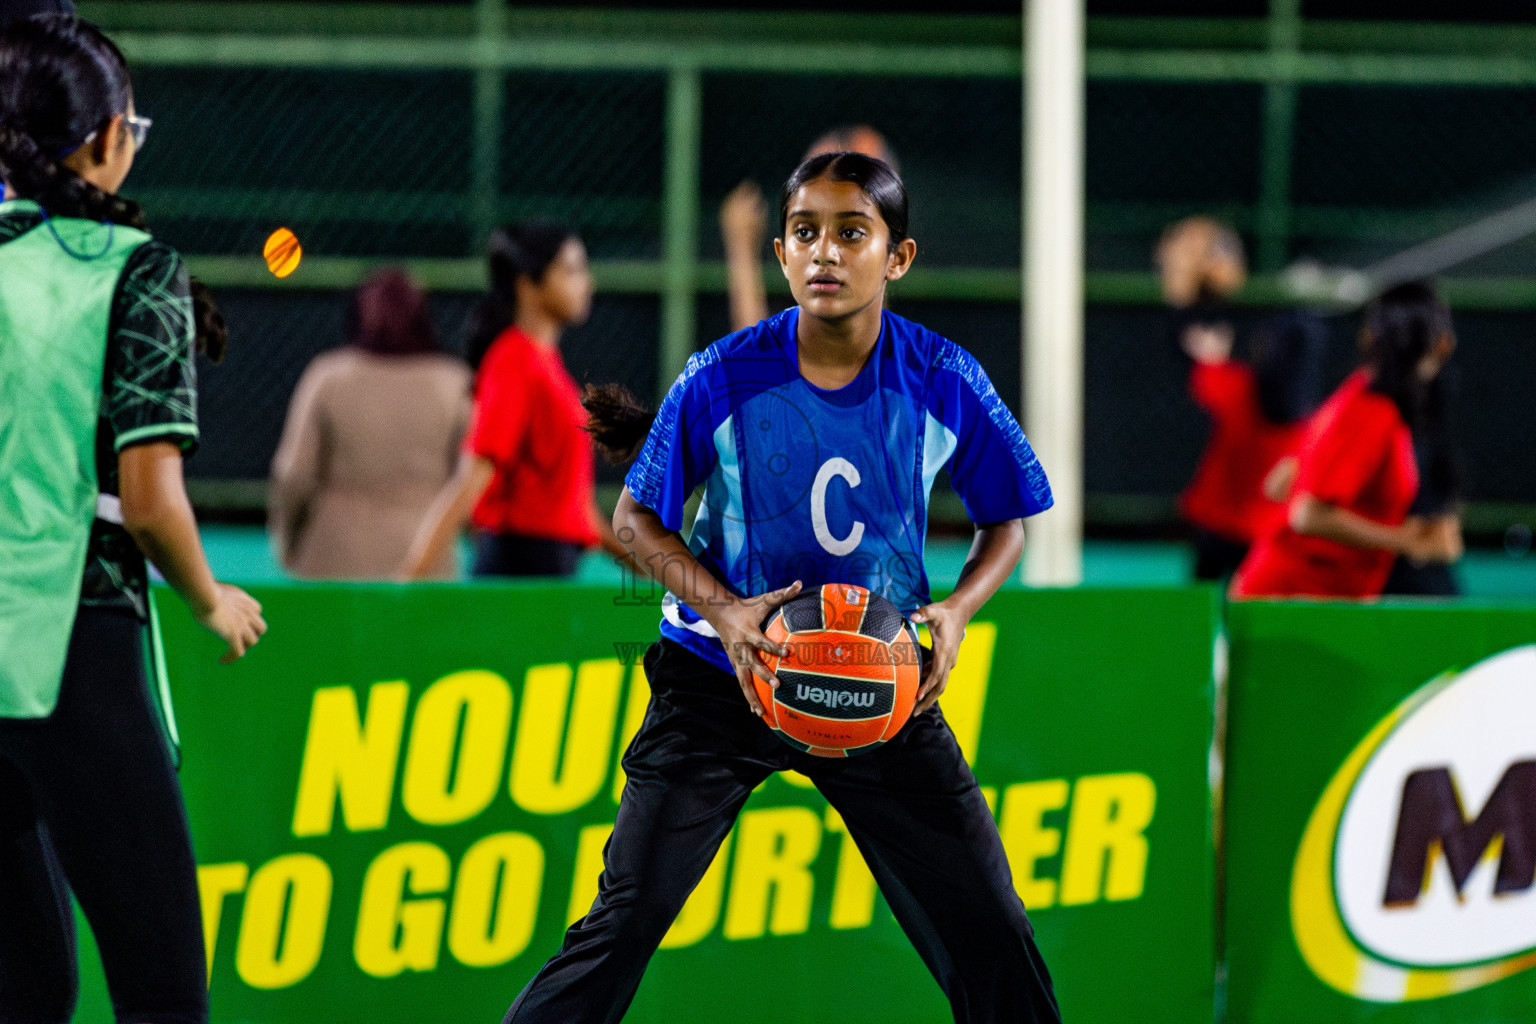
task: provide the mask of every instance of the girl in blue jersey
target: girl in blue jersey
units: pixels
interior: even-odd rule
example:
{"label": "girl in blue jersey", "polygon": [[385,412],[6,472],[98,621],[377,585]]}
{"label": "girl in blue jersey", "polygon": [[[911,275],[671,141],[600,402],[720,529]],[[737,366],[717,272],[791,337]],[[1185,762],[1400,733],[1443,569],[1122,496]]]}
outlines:
{"label": "girl in blue jersey", "polygon": [[[1051,506],[1049,485],[1022,432],[974,358],[951,342],[882,308],[887,283],[907,273],[917,248],[907,234],[907,196],[899,178],[880,160],[844,151],[810,158],[784,184],[775,250],[798,305],[693,355],[652,419],[615,387],[588,393],[594,436],[611,453],[637,452],[613,521],[637,563],[667,589],[660,639],[644,657],[652,695],[644,722],[624,758],[627,780],[594,905],[510,1008],[504,1023],[618,1021],[625,1013],[649,960],[755,787],[774,771],[797,769],[810,777],[846,823],[895,915],[948,997],[957,1022],[1058,1022],[1053,991],[988,808],[938,706],[966,624],[1012,572],[1022,552],[1022,519]],[[884,596],[931,630],[934,644],[912,719],[889,743],[863,756],[832,760],[794,751],[763,722],[751,675],[774,682],[756,653],[776,650],[761,628],[773,611],[803,589],[829,582],[856,583]],[[931,603],[922,560],[929,491],[944,467],[978,530],[959,582],[951,596]],[[704,496],[686,544],[678,537],[684,503],[701,483]]]}

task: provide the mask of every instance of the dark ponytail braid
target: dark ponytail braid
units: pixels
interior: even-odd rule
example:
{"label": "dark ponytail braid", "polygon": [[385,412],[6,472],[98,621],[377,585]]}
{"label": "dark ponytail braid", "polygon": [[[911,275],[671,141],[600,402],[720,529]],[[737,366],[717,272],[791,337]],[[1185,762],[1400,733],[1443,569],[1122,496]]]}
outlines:
{"label": "dark ponytail braid", "polygon": [[1450,429],[1450,367],[1443,367],[1429,382],[1420,378],[1419,366],[1444,338],[1455,339],[1450,311],[1432,284],[1426,281],[1411,281],[1391,287],[1375,298],[1366,308],[1362,328],[1366,349],[1366,360],[1375,372],[1371,388],[1392,400],[1412,432],[1422,471],[1423,495],[1431,492],[1441,496],[1441,504],[1451,503],[1461,488],[1462,472]]}
{"label": "dark ponytail braid", "polygon": [[143,208],[135,202],[98,188],[81,178],[65,164],[46,155],[30,135],[5,120],[0,120],[0,171],[18,194],[34,200],[52,215],[114,223],[146,231],[147,223]]}
{"label": "dark ponytail braid", "polygon": [[227,350],[227,326],[223,315],[208,286],[195,277],[189,277],[189,286],[193,309],[194,333],[196,349],[214,363],[222,362]]}
{"label": "dark ponytail braid", "polygon": [[622,466],[632,462],[646,439],[657,412],[649,409],[621,384],[611,383],[600,385],[585,385],[580,400],[588,415],[586,430],[592,437],[598,452],[611,464]]}
{"label": "dark ponytail braid", "polygon": [[[117,46],[94,26],[69,15],[48,15],[19,20],[0,31],[0,176],[16,194],[36,201],[49,215],[113,223],[147,232],[147,219],[140,204],[90,184],[61,161],[61,157],[79,146],[114,115],[126,112],[131,90],[126,62]],[[216,362],[223,358],[227,345],[227,332],[222,314],[205,284],[192,278],[190,286],[197,349]]]}

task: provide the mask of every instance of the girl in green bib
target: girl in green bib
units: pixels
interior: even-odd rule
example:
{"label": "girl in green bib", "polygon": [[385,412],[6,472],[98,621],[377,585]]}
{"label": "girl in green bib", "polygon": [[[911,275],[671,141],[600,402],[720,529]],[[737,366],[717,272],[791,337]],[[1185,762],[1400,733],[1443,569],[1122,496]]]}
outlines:
{"label": "girl in green bib", "polygon": [[182,481],[182,459],[198,442],[193,348],[222,354],[223,322],[206,296],[197,302],[178,254],[146,233],[140,208],[116,195],[150,124],[135,109],[123,55],[100,31],[67,15],[21,20],[0,31],[0,169],[8,199],[0,207],[0,577],[0,1021],[67,1022],[77,988],[71,891],[82,906],[99,946],[118,1022],[198,1024],[207,1020],[206,973],[195,863],[165,724],[147,681],[143,631],[148,615],[146,555],[206,627],[229,644],[223,660],[239,658],[266,631],[258,604],[243,591],[213,580]]}

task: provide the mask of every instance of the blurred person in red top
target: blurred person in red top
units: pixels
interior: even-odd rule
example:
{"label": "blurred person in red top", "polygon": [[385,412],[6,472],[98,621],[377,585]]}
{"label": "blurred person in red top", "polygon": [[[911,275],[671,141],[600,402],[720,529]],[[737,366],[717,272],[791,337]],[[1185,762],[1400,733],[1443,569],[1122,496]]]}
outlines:
{"label": "blurred person in red top", "polygon": [[[719,216],[726,263],[731,331],[743,330],[768,317],[769,311],[763,276],[763,257],[767,235],[768,208],[761,187],[750,179],[742,182],[728,194],[722,204]],[[801,162],[821,154],[847,151],[860,153],[883,161],[899,175],[900,166],[888,142],[878,130],[865,123],[830,129],[812,142]]]}
{"label": "blurred person in red top", "polygon": [[1395,558],[1401,555],[1416,563],[1450,563],[1460,557],[1463,543],[1454,517],[1427,518],[1408,515],[1420,485],[1414,441],[1434,447],[1447,445],[1441,372],[1456,346],[1448,311],[1431,286],[1417,282],[1391,287],[1368,307],[1361,333],[1365,363],[1340,386],[1310,421],[1300,444],[1285,522],[1258,541],[1235,575],[1230,592],[1235,599],[1272,596],[1366,598],[1380,596]]}
{"label": "blurred person in red top", "polygon": [[457,470],[419,526],[404,572],[407,579],[422,578],[469,520],[475,528],[475,576],[571,576],[583,549],[599,545],[620,558],[624,552],[595,501],[593,449],[577,387],[558,350],[563,331],[588,319],[593,289],[585,248],[575,232],[551,222],[532,222],[496,230],[489,249],[491,291],[473,315],[468,355],[476,369],[473,410]]}
{"label": "blurred person in red top", "polygon": [[1194,400],[1212,419],[1211,433],[1191,483],[1181,495],[1180,510],[1192,529],[1197,580],[1220,580],[1229,577],[1270,522],[1284,515],[1280,504],[1265,497],[1262,486],[1269,471],[1298,441],[1301,421],[1312,412],[1321,396],[1320,367],[1326,336],[1322,324],[1299,315],[1281,316],[1265,322],[1255,336],[1251,365],[1233,359],[1235,331],[1227,302],[1246,283],[1247,267],[1241,238],[1229,227],[1207,216],[1190,216],[1166,227],[1153,254],[1164,299],[1173,311],[1173,331],[1178,345],[1193,361],[1189,389]]}
{"label": "blurred person in red top", "polygon": [[1192,398],[1212,419],[1212,432],[1193,479],[1181,496],[1180,510],[1194,529],[1197,580],[1220,580],[1234,572],[1255,540],[1277,526],[1284,516],[1284,504],[1264,494],[1264,481],[1280,461],[1293,453],[1303,434],[1306,418],[1317,408],[1321,395],[1322,360],[1327,341],[1326,327],[1313,316],[1289,312],[1265,319],[1255,332],[1250,364],[1232,359],[1231,333],[1205,329],[1186,331],[1182,344],[1194,363],[1189,381]]}

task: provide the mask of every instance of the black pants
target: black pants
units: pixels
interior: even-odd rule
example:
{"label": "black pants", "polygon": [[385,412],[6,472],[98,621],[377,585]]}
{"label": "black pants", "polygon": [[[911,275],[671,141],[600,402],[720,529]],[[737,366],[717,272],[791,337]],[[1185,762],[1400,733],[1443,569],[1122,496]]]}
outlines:
{"label": "black pants", "polygon": [[119,1024],[203,1024],[208,1018],[206,967],[195,866],[184,807],[169,751],[147,687],[140,622],[129,612],[81,607],[72,634],[58,706],[50,717],[37,720],[0,719],[0,1021],[4,1024],[64,1024],[72,1015],[78,987],[71,889],[81,904],[99,948]]}
{"label": "black pants", "polygon": [[543,538],[537,538],[507,533],[478,533],[475,538],[475,557],[473,572],[476,577],[499,576],[569,577],[576,573],[582,549],[576,544]]}
{"label": "black pants", "polygon": [[1196,527],[1193,531],[1193,540],[1196,557],[1194,576],[1198,581],[1220,581],[1229,578],[1237,569],[1248,553],[1249,547],[1246,543],[1215,532]]}
{"label": "black pants", "polygon": [[625,1015],[651,956],[708,866],[752,790],[772,772],[792,767],[808,774],[845,822],[897,918],[948,998],[957,1022],[1059,1022],[1051,981],[1013,883],[996,825],[954,738],[936,708],[914,718],[893,740],[872,753],[849,759],[823,759],[794,751],[748,710],[735,678],[666,639],[649,648],[644,662],[653,693],[643,724],[622,761],[628,776],[592,910],[568,930],[562,948],[539,972],[510,1007],[503,1024],[583,1024],[618,1021]]}
{"label": "black pants", "polygon": [[1398,557],[1394,562],[1382,592],[1384,596],[1399,595],[1441,597],[1460,596],[1463,592],[1449,565],[1437,564],[1415,565],[1406,558]]}

